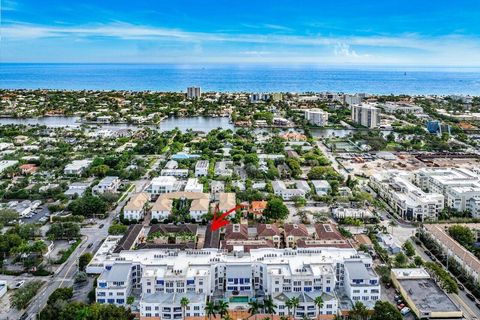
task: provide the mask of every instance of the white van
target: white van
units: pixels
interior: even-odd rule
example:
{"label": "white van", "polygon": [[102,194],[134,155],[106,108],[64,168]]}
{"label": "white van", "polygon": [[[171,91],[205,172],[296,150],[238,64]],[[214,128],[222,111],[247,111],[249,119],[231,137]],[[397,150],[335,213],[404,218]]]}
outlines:
{"label": "white van", "polygon": [[410,308],[406,307],[402,308],[404,309],[400,309],[402,310],[400,311],[402,315],[406,315],[407,314],[411,311]]}

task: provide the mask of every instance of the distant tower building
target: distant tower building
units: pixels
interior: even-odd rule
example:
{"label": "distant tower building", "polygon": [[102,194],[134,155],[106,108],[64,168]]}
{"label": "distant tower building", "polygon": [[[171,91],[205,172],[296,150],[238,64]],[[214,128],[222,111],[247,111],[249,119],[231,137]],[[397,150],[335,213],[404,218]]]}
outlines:
{"label": "distant tower building", "polygon": [[254,103],[265,102],[269,100],[270,99],[270,95],[269,94],[261,93],[254,93],[250,95],[249,98],[250,103]]}
{"label": "distant tower building", "polygon": [[187,90],[187,98],[189,99],[193,99],[200,98],[201,96],[201,88],[199,87],[188,87]]}
{"label": "distant tower building", "polygon": [[351,106],[352,105],[354,105],[361,104],[363,99],[365,98],[365,94],[359,93],[361,94],[350,95],[346,94],[344,97],[344,103]]}
{"label": "distant tower building", "polygon": [[272,93],[271,96],[271,100],[275,102],[281,101],[283,98],[283,97],[282,93],[278,93],[279,92],[275,93]]}
{"label": "distant tower building", "polygon": [[426,123],[427,130],[428,132],[432,134],[438,134],[440,135],[444,133],[444,132],[450,134],[451,134],[451,130],[450,126],[446,124],[442,124],[440,121],[436,120],[431,120]]}
{"label": "distant tower building", "polygon": [[360,105],[352,105],[351,109],[352,111],[351,117],[352,121],[365,127],[372,128],[378,128],[380,125],[380,110],[376,107],[370,104],[362,104]]}
{"label": "distant tower building", "polygon": [[328,119],[328,113],[321,109],[316,108],[314,109],[305,110],[305,118],[310,124],[318,126],[323,126],[327,125]]}

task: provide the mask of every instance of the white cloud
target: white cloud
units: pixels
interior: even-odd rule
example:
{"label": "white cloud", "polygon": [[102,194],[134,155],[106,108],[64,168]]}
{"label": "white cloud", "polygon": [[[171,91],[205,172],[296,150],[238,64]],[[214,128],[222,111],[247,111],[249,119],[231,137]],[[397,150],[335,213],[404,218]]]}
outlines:
{"label": "white cloud", "polygon": [[[73,40],[103,38],[111,38],[123,40],[150,41],[167,41],[192,44],[197,53],[208,52],[208,48],[218,44],[235,43],[239,44],[241,56],[261,57],[273,61],[289,59],[296,59],[314,61],[320,56],[324,62],[331,60],[345,62],[365,62],[374,63],[378,61],[388,61],[410,63],[421,63],[420,58],[429,63],[472,65],[480,65],[480,41],[478,37],[470,37],[458,35],[435,37],[427,37],[420,34],[405,34],[393,36],[324,36],[318,35],[306,36],[272,33],[274,34],[234,34],[222,32],[192,32],[178,29],[155,27],[118,22],[107,24],[72,26],[55,26],[37,25],[14,22],[4,23],[1,31],[3,44],[8,46],[10,42],[23,42],[28,40],[47,39],[69,39]],[[223,52],[216,47],[215,56],[224,56]],[[261,45],[262,49],[250,49],[248,45]],[[235,58],[233,54],[229,57]]]}
{"label": "white cloud", "polygon": [[358,57],[358,55],[354,50],[350,49],[350,45],[349,45],[345,43],[339,43],[335,45],[334,50],[334,54],[337,56],[354,57]]}

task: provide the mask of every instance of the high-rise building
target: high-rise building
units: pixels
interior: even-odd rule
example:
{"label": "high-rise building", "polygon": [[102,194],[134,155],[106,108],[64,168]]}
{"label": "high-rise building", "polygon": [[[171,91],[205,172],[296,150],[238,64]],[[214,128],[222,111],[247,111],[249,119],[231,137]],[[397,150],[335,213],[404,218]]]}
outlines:
{"label": "high-rise building", "polygon": [[324,126],[327,124],[328,120],[328,113],[321,109],[315,108],[316,109],[311,109],[305,110],[305,118],[310,124],[318,126]]}
{"label": "high-rise building", "polygon": [[361,104],[359,105],[352,105],[351,109],[352,111],[351,117],[354,122],[368,128],[378,128],[380,125],[380,110],[372,104]]}
{"label": "high-rise building", "polygon": [[189,99],[193,99],[200,98],[201,96],[201,88],[199,87],[188,87],[187,90],[187,98]]}

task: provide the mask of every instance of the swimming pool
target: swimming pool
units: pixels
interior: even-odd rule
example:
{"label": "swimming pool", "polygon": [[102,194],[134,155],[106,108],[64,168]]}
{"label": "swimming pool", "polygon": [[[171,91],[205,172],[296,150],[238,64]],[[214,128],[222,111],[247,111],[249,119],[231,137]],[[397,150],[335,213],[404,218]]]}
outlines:
{"label": "swimming pool", "polygon": [[249,301],[249,297],[247,296],[233,296],[228,300],[232,303],[248,303]]}

